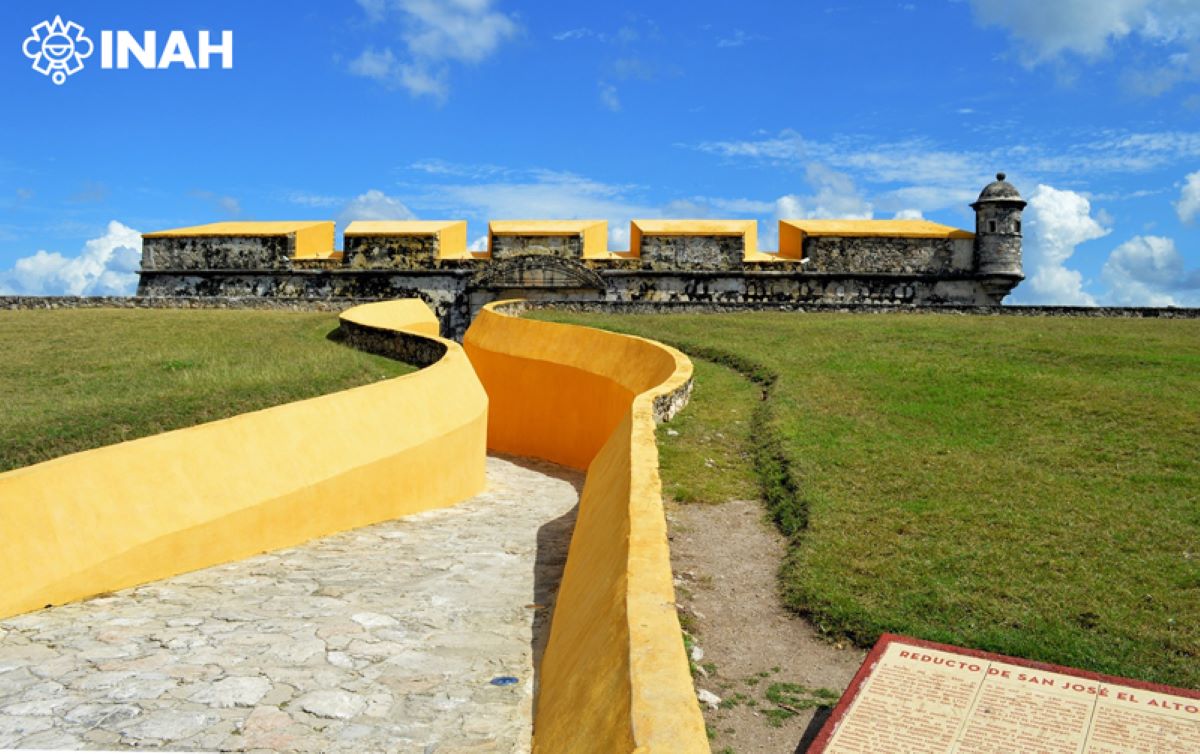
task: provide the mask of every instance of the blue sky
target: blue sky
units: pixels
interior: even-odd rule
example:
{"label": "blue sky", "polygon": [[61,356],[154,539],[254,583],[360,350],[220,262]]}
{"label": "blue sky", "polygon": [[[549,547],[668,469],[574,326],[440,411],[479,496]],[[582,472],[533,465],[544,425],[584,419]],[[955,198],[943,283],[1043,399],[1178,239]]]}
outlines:
{"label": "blue sky", "polygon": [[[779,217],[922,217],[972,229],[969,204],[997,170],[1004,170],[1027,198],[1026,277],[1010,303],[1200,305],[1200,3],[1195,0],[831,0],[827,2],[557,3],[504,0],[328,0],[317,2],[57,2],[6,2],[0,9],[0,81],[10,104],[0,147],[0,293],[123,293],[132,291],[140,232],[226,219],[381,219],[406,217],[468,219],[472,240],[484,237],[488,218],[595,217],[609,220],[612,248],[624,246],[632,217],[755,217],[769,249]],[[233,69],[101,70],[100,30],[158,31],[234,31]],[[32,69],[22,45],[32,26],[57,15],[81,25],[98,49],[61,87]]]}

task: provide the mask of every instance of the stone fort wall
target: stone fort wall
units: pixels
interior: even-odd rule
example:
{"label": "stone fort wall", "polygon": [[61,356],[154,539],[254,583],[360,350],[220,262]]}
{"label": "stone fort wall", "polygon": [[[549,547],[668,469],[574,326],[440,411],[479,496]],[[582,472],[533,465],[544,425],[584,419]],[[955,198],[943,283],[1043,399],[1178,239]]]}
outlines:
{"label": "stone fort wall", "polygon": [[609,251],[606,221],[553,221],[497,221],[490,224],[488,250],[467,250],[465,221],[353,222],[345,231],[345,251],[332,250],[333,223],[221,223],[146,235],[138,293],[144,297],[380,300],[407,297],[421,298],[436,312],[446,336],[460,339],[473,316],[488,302],[505,298],[622,304],[636,302],[673,304],[982,306],[998,304],[1021,278],[1020,271],[994,266],[981,273],[976,235],[925,221],[780,221],[780,250],[766,253],[757,248],[757,224],[743,220],[648,220],[631,222],[629,251]]}

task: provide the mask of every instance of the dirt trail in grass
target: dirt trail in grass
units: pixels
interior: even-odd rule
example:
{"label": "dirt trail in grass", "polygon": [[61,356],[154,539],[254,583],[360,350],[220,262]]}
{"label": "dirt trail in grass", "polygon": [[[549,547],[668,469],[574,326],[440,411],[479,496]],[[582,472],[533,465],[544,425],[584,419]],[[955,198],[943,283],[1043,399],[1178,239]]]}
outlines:
{"label": "dirt trail in grass", "polygon": [[672,504],[669,513],[672,561],[683,622],[704,654],[695,664],[703,669],[695,675],[697,689],[706,689],[723,699],[722,709],[705,710],[713,752],[803,752],[799,746],[814,716],[811,708],[793,716],[770,700],[771,695],[798,710],[809,700],[827,705],[819,690],[841,694],[866,655],[857,648],[839,649],[821,639],[807,622],[784,608],[778,595],[777,571],[786,553],[785,539],[765,520],[761,502],[736,500],[721,504]]}

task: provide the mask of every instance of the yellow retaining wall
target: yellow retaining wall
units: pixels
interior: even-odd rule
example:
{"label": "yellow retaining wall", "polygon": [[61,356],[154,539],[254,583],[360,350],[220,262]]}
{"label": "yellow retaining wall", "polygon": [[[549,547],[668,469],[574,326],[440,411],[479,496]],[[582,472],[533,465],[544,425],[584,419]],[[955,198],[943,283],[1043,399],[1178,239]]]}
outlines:
{"label": "yellow retaining wall", "polygon": [[563,752],[709,752],[706,734],[689,671],[676,612],[654,432],[655,404],[690,387],[691,363],[679,352],[652,341],[581,327],[518,319],[497,312],[493,303],[482,310],[466,334],[464,346],[489,396],[489,447],[505,452],[540,457],[588,471],[540,674],[533,749],[548,754]]}
{"label": "yellow retaining wall", "polygon": [[[481,492],[485,486],[487,397],[460,346],[437,338],[446,351],[439,361],[424,369],[398,378],[193,427],[75,454],[0,474],[0,618],[130,586],[427,509],[451,505]],[[434,340],[438,321],[423,303],[406,301],[356,307],[341,316],[349,325],[422,333]]]}

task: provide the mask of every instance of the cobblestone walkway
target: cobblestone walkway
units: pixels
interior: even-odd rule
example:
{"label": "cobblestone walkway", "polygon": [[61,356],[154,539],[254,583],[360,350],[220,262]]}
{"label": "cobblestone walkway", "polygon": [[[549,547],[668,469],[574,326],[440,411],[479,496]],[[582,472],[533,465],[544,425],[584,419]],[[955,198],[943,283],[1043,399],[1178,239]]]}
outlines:
{"label": "cobblestone walkway", "polygon": [[[460,505],[335,535],[300,546],[164,580],[131,590],[0,621],[0,748],[160,748],[177,751],[513,752],[529,750],[535,652],[539,654],[571,532],[581,475],[545,464],[492,457],[488,460],[489,491]],[[492,685],[493,678],[517,677],[516,685]]]}

